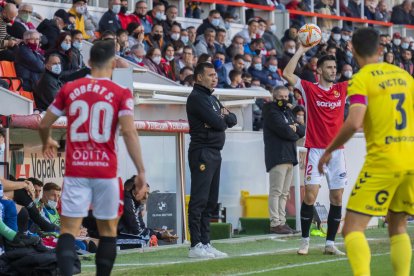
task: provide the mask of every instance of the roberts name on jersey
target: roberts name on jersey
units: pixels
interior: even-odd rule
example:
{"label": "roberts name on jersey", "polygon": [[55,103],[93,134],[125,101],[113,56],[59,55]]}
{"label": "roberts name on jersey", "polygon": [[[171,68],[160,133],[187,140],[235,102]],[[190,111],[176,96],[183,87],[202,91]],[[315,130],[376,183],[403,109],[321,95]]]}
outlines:
{"label": "roberts name on jersey", "polygon": [[62,87],[55,100],[49,108],[55,114],[59,116],[66,114],[68,122],[68,127],[66,149],[66,176],[92,178],[114,178],[117,174],[117,161],[115,141],[117,132],[118,118],[125,115],[133,116],[133,112],[134,104],[132,94],[129,89],[120,86],[107,79],[98,79],[87,77],[69,83]]}

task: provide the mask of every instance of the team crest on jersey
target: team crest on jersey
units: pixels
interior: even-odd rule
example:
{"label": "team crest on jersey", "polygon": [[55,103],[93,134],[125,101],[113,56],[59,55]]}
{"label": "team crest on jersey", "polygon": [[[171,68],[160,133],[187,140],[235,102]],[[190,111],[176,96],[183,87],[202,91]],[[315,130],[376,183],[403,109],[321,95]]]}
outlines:
{"label": "team crest on jersey", "polygon": [[336,90],[334,90],[333,93],[334,97],[336,98],[340,97],[340,93]]}

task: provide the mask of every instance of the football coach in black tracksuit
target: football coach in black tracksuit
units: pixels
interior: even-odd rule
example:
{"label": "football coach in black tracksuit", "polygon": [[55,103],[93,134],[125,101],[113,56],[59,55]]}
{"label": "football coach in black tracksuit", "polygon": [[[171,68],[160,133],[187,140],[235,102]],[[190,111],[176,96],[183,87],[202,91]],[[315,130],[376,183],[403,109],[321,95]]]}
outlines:
{"label": "football coach in black tracksuit", "polygon": [[188,157],[191,174],[191,195],[188,210],[189,227],[191,238],[191,245],[189,257],[198,258],[204,258],[223,257],[227,255],[219,251],[211,246],[209,234],[210,232],[210,222],[211,214],[216,208],[218,200],[220,176],[221,158],[221,151],[225,142],[225,130],[232,127],[237,124],[237,119],[235,115],[224,108],[217,98],[211,94],[214,92],[214,87],[217,82],[217,74],[212,63],[200,63],[195,69],[194,75],[195,83],[192,91],[187,100],[186,108],[190,129],[190,135],[191,139],[188,153]]}

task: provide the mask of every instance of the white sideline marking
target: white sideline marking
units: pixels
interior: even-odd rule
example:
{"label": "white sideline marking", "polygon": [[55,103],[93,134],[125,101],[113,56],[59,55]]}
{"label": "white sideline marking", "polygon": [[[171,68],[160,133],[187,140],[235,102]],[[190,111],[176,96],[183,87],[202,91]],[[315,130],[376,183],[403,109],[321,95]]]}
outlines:
{"label": "white sideline marking", "polygon": [[[251,253],[245,253],[234,255],[230,255],[229,257],[223,258],[199,259],[191,259],[186,256],[180,261],[170,261],[146,263],[115,263],[113,267],[139,267],[156,266],[165,265],[182,264],[200,262],[211,261],[209,260],[227,259],[241,257],[257,256],[271,254],[289,252],[293,251],[294,253],[299,247],[291,247],[282,249],[266,251],[259,251]],[[319,243],[314,245],[310,247],[314,249],[320,248],[325,246],[325,243]],[[86,264],[81,266],[84,268],[91,268],[96,266],[93,264]],[[343,245],[343,241],[338,243],[334,243],[337,245]],[[379,240],[383,239],[377,239],[373,238],[369,241]],[[336,259],[330,260],[327,262],[334,261],[342,259]],[[249,274],[257,272],[249,272]],[[308,266],[308,263],[303,264]],[[348,258],[342,258],[346,260]],[[377,255],[372,255],[375,256]],[[121,270],[116,270],[119,271]]]}
{"label": "white sideline marking", "polygon": [[[241,276],[255,274],[268,272],[280,270],[293,268],[306,266],[313,265],[323,264],[328,263],[341,261],[348,260],[349,259],[344,257],[340,258],[327,260],[304,263],[296,264],[283,266],[279,266],[274,268],[265,269],[261,270],[246,272],[234,274],[229,274],[227,275],[237,276]],[[374,257],[379,256],[389,255],[391,253],[387,252],[389,253],[381,253],[371,255]]]}

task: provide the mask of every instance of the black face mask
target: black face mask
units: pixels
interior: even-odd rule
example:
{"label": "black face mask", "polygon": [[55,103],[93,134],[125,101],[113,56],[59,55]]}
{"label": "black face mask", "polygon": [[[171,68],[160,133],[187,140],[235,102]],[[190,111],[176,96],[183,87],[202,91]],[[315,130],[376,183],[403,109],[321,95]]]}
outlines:
{"label": "black face mask", "polygon": [[286,109],[288,102],[287,100],[277,100],[275,101],[277,105],[280,109]]}
{"label": "black face mask", "polygon": [[136,39],[138,39],[139,35],[139,33],[133,33],[133,35],[132,36]]}
{"label": "black face mask", "polygon": [[161,39],[161,35],[159,34],[154,34],[153,36],[154,40],[156,40],[157,41]]}
{"label": "black face mask", "polygon": [[255,51],[256,55],[260,55],[261,54],[261,50],[257,49]]}
{"label": "black face mask", "polygon": [[120,12],[121,14],[125,14],[127,11],[127,7],[123,6],[121,6]]}

